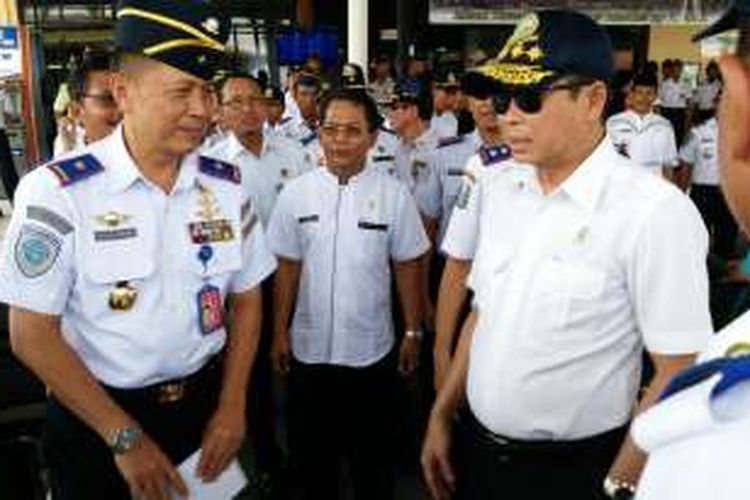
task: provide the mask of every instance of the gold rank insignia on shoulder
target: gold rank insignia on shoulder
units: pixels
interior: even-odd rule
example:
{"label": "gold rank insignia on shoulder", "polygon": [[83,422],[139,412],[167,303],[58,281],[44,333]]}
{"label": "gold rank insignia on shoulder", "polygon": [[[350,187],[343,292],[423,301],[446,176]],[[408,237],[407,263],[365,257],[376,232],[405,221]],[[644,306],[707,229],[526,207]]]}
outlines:
{"label": "gold rank insignia on shoulder", "polygon": [[109,305],[112,310],[119,311],[129,311],[134,306],[139,292],[126,281],[122,281],[117,283],[114,289],[109,293]]}
{"label": "gold rank insignia on shoulder", "polygon": [[96,217],[97,222],[103,225],[110,227],[116,227],[130,220],[132,216],[120,213],[113,211],[111,211],[104,214],[98,215]]}

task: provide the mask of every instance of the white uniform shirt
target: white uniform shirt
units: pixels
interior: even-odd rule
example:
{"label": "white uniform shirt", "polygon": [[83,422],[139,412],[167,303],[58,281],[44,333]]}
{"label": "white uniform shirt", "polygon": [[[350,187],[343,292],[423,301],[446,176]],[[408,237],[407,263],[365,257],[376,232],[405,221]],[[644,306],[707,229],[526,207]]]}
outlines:
{"label": "white uniform shirt", "polygon": [[344,184],[326,168],[319,168],[296,179],[288,185],[280,195],[269,226],[268,235],[270,248],[281,257],[301,262],[302,269],[291,332],[292,350],[295,358],[305,363],[322,363],[350,366],[368,366],[385,356],[393,346],[394,336],[391,312],[391,291],[390,261],[407,261],[419,257],[428,250],[429,244],[412,198],[400,182],[372,168],[367,168]]}
{"label": "white uniform shirt", "polygon": [[[226,333],[220,316],[227,293],[240,293],[254,288],[275,269],[275,259],[267,248],[261,228],[250,204],[244,200],[235,167],[218,165],[228,177],[223,179],[206,173],[204,161],[194,152],[181,161],[179,174],[171,194],[167,194],[143,177],[131,158],[119,127],[112,135],[81,150],[90,157],[75,156],[66,166],[63,158],[24,177],[17,192],[15,211],[3,243],[0,264],[0,301],[40,313],[61,316],[64,339],[98,380],[109,386],[125,388],[140,387],[192,374],[225,345]],[[204,261],[197,256],[206,243],[195,241],[194,225],[209,220],[222,224],[231,231],[209,244],[211,256]],[[111,307],[112,292],[125,283],[138,293],[131,307]],[[198,298],[205,286],[216,287],[212,309],[202,308]],[[212,218],[198,214],[209,204]],[[85,166],[86,161],[103,166],[103,171]],[[217,162],[209,162],[208,167],[216,168]],[[76,179],[65,186],[64,179]]]}
{"label": "white uniform shirt", "polygon": [[678,108],[682,109],[686,108],[690,94],[689,89],[682,82],[671,79],[664,79],[661,84],[658,91],[658,97],[661,107],[666,108]]}
{"label": "white uniform shirt", "polygon": [[618,155],[607,137],[555,192],[543,195],[536,176],[516,174],[482,178],[479,245],[467,284],[474,290],[478,319],[471,348],[467,387],[468,401],[476,417],[491,431],[514,438],[568,440],[592,436],[622,426],[629,420],[639,385],[642,346],[657,354],[698,353],[705,345],[711,332],[706,265],[708,235],[692,202],[671,184],[633,168],[628,160]]}
{"label": "white uniform shirt", "polygon": [[301,117],[301,113],[298,104],[294,98],[291,90],[284,91],[284,103],[285,107],[284,112],[282,116],[284,118],[289,117],[293,119],[297,119]]}
{"label": "white uniform shirt", "polygon": [[679,165],[674,129],[669,121],[662,116],[652,113],[642,116],[631,110],[628,110],[610,117],[607,121],[606,126],[607,130],[619,152],[654,174],[662,175],[662,168],[673,168]]}
{"label": "white uniform shirt", "polygon": [[692,183],[698,185],[719,186],[720,178],[717,147],[718,143],[718,122],[716,118],[712,118],[691,130],[680,152],[680,158],[686,163],[692,166]]}
{"label": "white uniform shirt", "polygon": [[243,190],[248,197],[252,198],[255,203],[264,226],[268,224],[278,194],[286,184],[294,178],[313,168],[312,157],[298,143],[272,132],[264,135],[264,141],[260,156],[256,156],[245,148],[234,134],[229,134],[225,140],[215,145],[207,151],[205,155],[237,165],[241,169]]}
{"label": "white uniform shirt", "polygon": [[[723,377],[717,374],[675,393],[649,409],[636,419],[632,428],[632,434],[637,444],[649,454],[645,468],[639,481],[636,500],[660,500],[670,498],[685,500],[730,500],[750,498],[750,476],[747,472],[750,465],[750,447],[747,439],[750,434],[750,394],[745,373],[744,377],[726,391],[718,395],[711,394]],[[709,362],[723,356],[735,346],[750,345],[750,313],[745,313],[712,338],[708,347],[700,356],[699,363]]]}
{"label": "white uniform shirt", "polygon": [[277,133],[288,138],[301,143],[305,147],[312,137],[317,137],[317,130],[313,127],[302,117],[297,117],[279,124],[277,127]]}
{"label": "white uniform shirt", "polygon": [[695,91],[694,98],[698,109],[704,111],[712,110],[716,108],[716,99],[722,88],[722,82],[718,79],[711,82],[705,81],[698,85]]}
{"label": "white uniform shirt", "polygon": [[429,157],[436,148],[439,140],[435,132],[429,128],[412,142],[406,142],[401,138],[394,152],[396,174],[397,178],[405,184],[409,190],[415,197],[420,212],[427,214],[433,209],[429,208],[439,204],[439,192],[435,189],[429,189],[424,186],[429,182],[430,172],[430,166]]}
{"label": "white uniform shirt", "polygon": [[[435,205],[424,207],[425,216],[435,219],[440,218],[438,243],[442,240],[451,214],[456,203],[465,178],[474,174],[466,168],[468,160],[479,151],[482,146],[482,140],[479,132],[475,131],[469,134],[441,140],[437,148],[430,156],[429,160],[430,164],[428,181],[418,188],[417,198],[420,198],[422,190],[437,191],[438,197],[428,195],[422,198],[432,201]],[[509,151],[505,148],[505,156],[509,155]],[[497,157],[497,161],[501,161],[506,158]]]}
{"label": "white uniform shirt", "polygon": [[465,166],[465,174],[441,244],[441,252],[449,257],[460,260],[470,260],[474,258],[479,237],[479,219],[481,203],[480,196],[482,191],[479,187],[479,182],[485,182],[484,176],[491,177],[508,175],[512,172],[516,175],[535,175],[535,171],[529,167],[518,163],[511,159],[485,166],[479,154],[475,154],[467,162]]}
{"label": "white uniform shirt", "polygon": [[446,138],[455,137],[458,133],[458,121],[455,114],[449,110],[440,115],[436,114],[431,118],[430,127],[439,138]]}

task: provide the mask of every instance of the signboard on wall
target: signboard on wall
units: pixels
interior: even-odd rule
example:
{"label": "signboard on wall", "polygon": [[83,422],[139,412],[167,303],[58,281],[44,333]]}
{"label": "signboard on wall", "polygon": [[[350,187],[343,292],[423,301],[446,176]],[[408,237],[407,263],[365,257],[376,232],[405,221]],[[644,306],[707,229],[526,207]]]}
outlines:
{"label": "signboard on wall", "polygon": [[503,23],[514,24],[523,15],[534,10],[567,7],[587,13],[602,23],[613,24],[704,24],[719,16],[732,0],[551,0],[430,0],[430,22],[436,24],[498,24]]}
{"label": "signboard on wall", "polygon": [[21,49],[20,48],[18,28],[9,26],[0,26],[0,78],[5,78],[15,76],[20,76],[22,69]]}

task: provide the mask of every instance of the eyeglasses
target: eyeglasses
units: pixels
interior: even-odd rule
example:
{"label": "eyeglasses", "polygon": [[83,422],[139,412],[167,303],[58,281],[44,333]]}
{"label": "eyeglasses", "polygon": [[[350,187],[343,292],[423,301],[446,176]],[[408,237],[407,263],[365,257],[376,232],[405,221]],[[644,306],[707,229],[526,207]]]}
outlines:
{"label": "eyeglasses", "polygon": [[536,86],[511,88],[492,95],[492,100],[493,106],[496,112],[501,115],[506,114],[512,101],[523,112],[529,114],[534,114],[540,112],[547,96],[553,92],[563,90],[574,90],[594,83],[594,80],[580,80],[576,81],[541,86]]}
{"label": "eyeglasses", "polygon": [[358,126],[352,125],[327,123],[323,123],[320,127],[320,133],[322,137],[330,138],[341,137],[345,140],[355,140],[360,138],[365,135],[366,131]]}

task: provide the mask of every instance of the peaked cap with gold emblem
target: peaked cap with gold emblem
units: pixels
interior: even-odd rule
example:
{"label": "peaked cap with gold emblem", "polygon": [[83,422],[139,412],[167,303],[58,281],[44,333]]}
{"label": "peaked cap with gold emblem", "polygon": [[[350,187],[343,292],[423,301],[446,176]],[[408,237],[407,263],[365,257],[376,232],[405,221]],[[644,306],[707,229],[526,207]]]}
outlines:
{"label": "peaked cap with gold emblem", "polygon": [[221,13],[215,2],[210,0],[174,0],[160,1],[138,0],[119,0],[116,13],[115,46],[122,53],[139,54],[156,60],[195,76],[208,81],[226,64],[225,44],[227,40],[230,28],[229,19]]}
{"label": "peaked cap with gold emblem", "polygon": [[530,14],[522,18],[496,58],[474,70],[504,86],[527,86],[542,85],[564,75],[574,75],[588,77],[606,81],[610,79],[614,71],[613,54],[611,40],[605,29],[589,17],[579,12],[564,10],[545,10]]}

